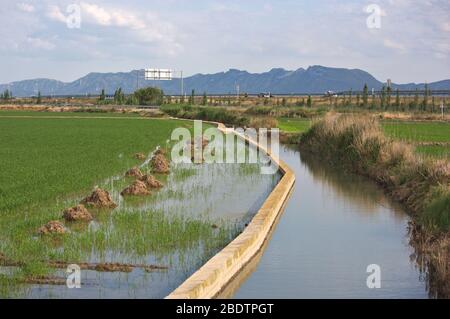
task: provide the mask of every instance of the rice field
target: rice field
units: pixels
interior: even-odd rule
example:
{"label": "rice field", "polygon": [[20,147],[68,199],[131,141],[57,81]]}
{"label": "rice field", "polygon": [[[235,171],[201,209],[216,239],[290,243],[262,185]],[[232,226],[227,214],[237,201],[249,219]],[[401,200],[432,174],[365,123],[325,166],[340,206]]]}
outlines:
{"label": "rice field", "polygon": [[310,119],[290,118],[278,118],[278,125],[279,129],[283,132],[290,133],[302,133],[308,130],[311,126],[311,121]]}
{"label": "rice field", "polygon": [[444,122],[427,122],[385,121],[382,124],[385,134],[394,138],[405,141],[416,146],[416,152],[425,156],[436,158],[450,158],[450,123]]}
{"label": "rice field", "polygon": [[103,117],[126,118],[130,117],[137,118],[141,116],[137,113],[125,113],[108,112],[104,110],[97,110],[93,109],[94,111],[89,112],[85,111],[75,112],[60,112],[52,111],[54,112],[40,111],[12,110],[0,110],[0,117],[44,117],[71,117],[69,118],[77,117],[92,118]]}
{"label": "rice field", "polygon": [[383,121],[383,127],[386,134],[395,138],[398,139],[414,142],[446,142],[450,143],[450,123],[442,122],[417,122],[395,121]]}
{"label": "rice field", "polygon": [[[173,128],[184,126],[191,129],[191,122],[134,118],[101,118],[84,114],[82,118],[69,116],[50,118],[39,115],[32,117],[0,117],[0,211],[0,253],[17,263],[14,267],[0,267],[0,295],[6,297],[70,298],[127,297],[162,298],[241,232],[278,181],[279,176],[260,175],[259,164],[173,164],[170,175],[155,175],[164,185],[163,189],[153,191],[150,196],[125,198],[119,192],[134,180],[124,176],[125,171],[137,164],[144,173],[150,170],[148,162],[133,158],[140,151],[149,157],[158,146],[170,148],[169,137]],[[89,223],[66,223],[69,232],[61,236],[42,237],[37,234],[37,228],[51,220],[62,220],[62,210],[75,205],[96,186],[106,189],[119,206],[112,211],[90,209],[94,219]],[[88,270],[83,271],[83,289],[68,290],[65,286],[25,284],[27,279],[45,277],[66,278],[65,270],[48,266],[52,262],[77,263],[118,263],[138,265],[163,265],[167,270],[146,271],[140,266],[130,272],[107,273]]]}

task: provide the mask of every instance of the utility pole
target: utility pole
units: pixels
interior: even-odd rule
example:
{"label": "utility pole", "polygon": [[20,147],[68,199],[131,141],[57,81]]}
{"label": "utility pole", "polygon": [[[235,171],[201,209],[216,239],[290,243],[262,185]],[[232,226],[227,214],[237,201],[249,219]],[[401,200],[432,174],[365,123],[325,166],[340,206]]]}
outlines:
{"label": "utility pole", "polygon": [[444,119],[444,103],[442,99],[441,101],[441,105],[440,105],[442,117],[443,121]]}

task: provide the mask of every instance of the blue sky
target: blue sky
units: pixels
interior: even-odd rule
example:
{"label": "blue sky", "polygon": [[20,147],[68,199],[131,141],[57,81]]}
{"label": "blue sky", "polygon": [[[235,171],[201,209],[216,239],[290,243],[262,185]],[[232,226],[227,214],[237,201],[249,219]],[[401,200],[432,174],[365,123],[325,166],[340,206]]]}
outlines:
{"label": "blue sky", "polygon": [[[218,1],[212,0],[139,0],[117,1],[88,0],[84,1],[18,0],[2,0],[0,11],[0,83],[42,77],[71,81],[90,72],[113,72],[152,67],[179,69],[187,74],[220,72],[233,68],[243,69],[253,72],[261,72],[276,67],[291,69],[316,65],[365,69],[380,80],[390,78],[396,83],[433,81],[450,78],[450,2],[446,0],[411,1],[407,0],[354,1],[348,0],[313,1],[275,0]],[[80,7],[81,28],[67,28],[67,6],[75,3]],[[366,21],[370,14],[364,10],[373,3],[380,7],[381,28],[368,28]]]}

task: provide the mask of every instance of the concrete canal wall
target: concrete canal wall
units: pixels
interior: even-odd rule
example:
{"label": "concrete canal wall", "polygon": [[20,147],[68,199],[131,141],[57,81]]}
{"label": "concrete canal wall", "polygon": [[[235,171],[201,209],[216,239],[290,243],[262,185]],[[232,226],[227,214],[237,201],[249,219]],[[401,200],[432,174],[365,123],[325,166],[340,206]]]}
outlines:
{"label": "concrete canal wall", "polygon": [[242,135],[237,133],[232,129],[227,129],[222,123],[215,123],[222,132],[229,134],[235,134],[264,151],[278,167],[283,176],[280,181],[268,197],[262,206],[242,233],[222,250],[213,257],[190,277],[169,295],[166,299],[206,299],[215,298],[252,258],[260,251],[269,235],[271,230],[284,207],[284,203],[288,200],[290,192],[295,182],[295,174],[286,164],[268,150],[255,142]]}

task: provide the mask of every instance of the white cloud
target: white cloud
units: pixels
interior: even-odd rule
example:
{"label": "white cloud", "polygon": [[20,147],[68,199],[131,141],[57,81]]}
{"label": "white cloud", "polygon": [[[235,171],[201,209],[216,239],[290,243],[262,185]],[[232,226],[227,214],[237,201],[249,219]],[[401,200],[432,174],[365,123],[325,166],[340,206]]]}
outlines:
{"label": "white cloud", "polygon": [[54,5],[50,5],[48,8],[47,15],[50,19],[61,22],[66,23],[66,17],[62,12],[58,6]]}
{"label": "white cloud", "polygon": [[134,29],[135,30],[140,30],[144,29],[148,27],[145,21],[135,13],[131,11],[123,9],[124,8],[118,9],[113,8],[107,9],[91,3],[82,2],[80,5],[83,18],[86,18],[89,22],[103,26],[115,26]]}
{"label": "white cloud", "polygon": [[109,13],[103,8],[97,5],[94,4],[84,3],[85,2],[81,3],[81,7],[83,16],[86,16],[92,19],[90,20],[100,25],[106,26],[110,26],[112,23],[112,17],[110,13]]}
{"label": "white cloud", "polygon": [[18,9],[24,12],[30,13],[35,11],[35,7],[33,5],[26,3],[18,3],[17,6]]}
{"label": "white cloud", "polygon": [[402,52],[402,53],[406,51],[406,47],[401,43],[397,41],[394,41],[390,39],[384,39],[383,41],[383,45],[388,48],[393,49],[397,51]]}
{"label": "white cloud", "polygon": [[55,44],[54,44],[49,41],[45,39],[34,37],[29,37],[26,39],[26,43],[37,49],[52,50],[55,48]]}
{"label": "white cloud", "polygon": [[446,32],[450,32],[450,22],[443,22],[441,25],[441,29]]}

